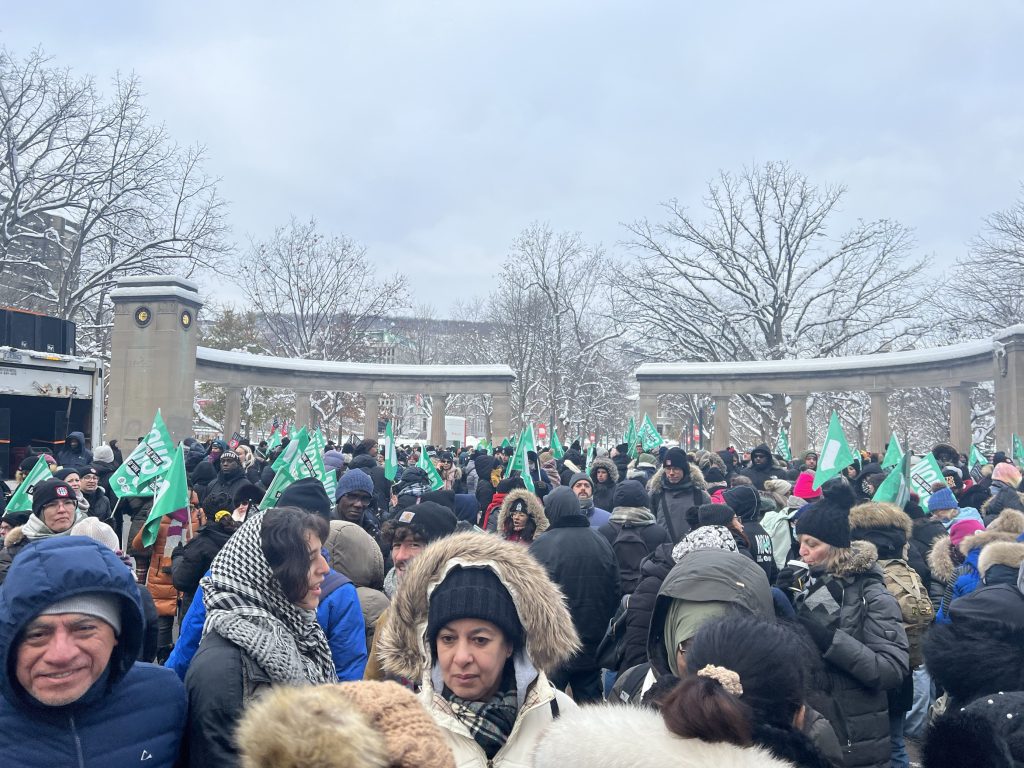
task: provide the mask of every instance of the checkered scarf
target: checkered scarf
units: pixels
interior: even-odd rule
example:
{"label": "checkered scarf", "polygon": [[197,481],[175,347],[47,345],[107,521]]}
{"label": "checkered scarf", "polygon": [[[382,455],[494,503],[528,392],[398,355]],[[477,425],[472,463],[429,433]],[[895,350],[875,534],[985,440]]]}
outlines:
{"label": "checkered scarf", "polygon": [[292,684],[337,682],[336,670],[325,634],[317,622],[315,612],[299,608],[286,598],[265,557],[260,544],[263,514],[250,514],[246,522],[233,534],[212,563],[210,574],[201,580],[207,614],[204,633],[213,630],[242,649],[276,682]]}
{"label": "checkered scarf", "polygon": [[467,700],[458,696],[445,686],[442,693],[455,717],[466,726],[473,738],[484,751],[490,761],[507,741],[514,726],[518,712],[518,699],[514,667],[511,659],[504,667],[501,686],[497,693],[489,700],[484,702]]}

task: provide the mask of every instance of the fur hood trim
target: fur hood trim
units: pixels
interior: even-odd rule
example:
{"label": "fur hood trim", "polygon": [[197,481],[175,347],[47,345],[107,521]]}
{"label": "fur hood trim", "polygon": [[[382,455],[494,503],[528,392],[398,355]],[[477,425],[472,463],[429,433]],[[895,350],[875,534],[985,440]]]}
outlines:
{"label": "fur hood trim", "polygon": [[986,528],[987,531],[1001,531],[1011,533],[1017,536],[1024,534],[1024,514],[1017,510],[1009,508],[1005,508],[999,514]]}
{"label": "fur hood trim", "polygon": [[603,458],[595,458],[591,464],[589,471],[590,476],[593,478],[597,469],[605,469],[609,474],[609,476],[613,483],[617,483],[619,479],[619,471],[617,466],[611,459]]}
{"label": "fur hood trim", "polygon": [[513,600],[527,639],[526,654],[535,667],[544,672],[554,671],[580,648],[580,642],[561,590],[552,582],[543,566],[521,544],[505,541],[494,535],[466,532],[444,537],[428,545],[409,567],[390,607],[387,623],[377,634],[378,655],[383,669],[396,675],[428,683],[432,661],[429,643],[426,637],[430,594],[452,568],[458,565],[491,568],[507,588]]}
{"label": "fur hood trim", "polygon": [[360,681],[318,686],[290,687],[276,686],[247,709],[239,729],[239,742],[245,765],[287,768],[315,765],[325,768],[454,768],[455,761],[444,735],[413,693],[393,682]]}
{"label": "fur hood trim", "polygon": [[877,564],[878,558],[877,548],[872,543],[860,540],[852,541],[851,547],[830,566],[829,571],[835,576],[841,578],[853,577],[869,571]]}
{"label": "fur hood trim", "polygon": [[927,563],[931,573],[932,580],[947,585],[952,578],[955,569],[949,549],[950,545],[950,537],[946,534],[935,539],[927,556]]}
{"label": "fur hood trim", "polygon": [[3,541],[5,548],[11,548],[25,542],[26,538],[21,526],[18,526],[8,531]]}
{"label": "fur hood trim", "polygon": [[[990,496],[982,505],[980,511],[983,516],[990,514],[990,509],[999,499],[999,504],[1000,506],[1004,504],[1004,500],[1000,499],[998,494],[994,496]],[[1017,491],[1017,495],[1020,500],[1022,505],[1024,505],[1024,492]]]}
{"label": "fur hood trim", "polygon": [[684,739],[669,731],[659,713],[651,709],[602,704],[564,711],[545,731],[538,742],[534,757],[534,768],[561,768],[572,765],[584,765],[590,768],[663,768],[670,765],[679,768],[784,768],[793,764],[773,757],[764,747],[740,747],[726,743],[711,743],[696,739]]}
{"label": "fur hood trim", "polygon": [[851,529],[894,529],[903,530],[906,534],[908,541],[912,538],[913,526],[911,518],[897,506],[890,503],[869,501],[855,506],[851,509],[849,516],[849,522]]}
{"label": "fur hood trim", "polygon": [[712,467],[718,468],[724,476],[728,474],[725,463],[721,456],[714,452],[709,451],[699,450],[695,455],[697,465],[702,472]]}
{"label": "fur hood trim", "polygon": [[535,536],[547,530],[550,524],[543,507],[537,495],[525,489],[516,489],[506,495],[501,505],[498,516],[497,527],[499,532],[504,531],[505,524],[510,514],[509,510],[514,502],[519,499],[525,499],[527,506],[527,513],[536,526]]}
{"label": "fur hood trim", "polygon": [[1002,565],[1018,570],[1024,560],[1024,543],[1004,541],[996,541],[984,547],[981,552],[978,562],[978,570],[983,580],[986,573],[991,565]]}
{"label": "fur hood trim", "polygon": [[982,548],[993,542],[1000,541],[1015,541],[1017,536],[1013,533],[996,530],[984,530],[971,535],[967,537],[960,543],[959,548],[961,553],[966,556],[973,550]]}
{"label": "fur hood trim", "polygon": [[[707,491],[707,482],[704,477],[703,472],[695,464],[688,462],[689,466],[689,475],[690,481],[696,488]],[[664,468],[660,468],[652,477],[646,486],[649,494],[660,492],[662,490],[664,482]]]}

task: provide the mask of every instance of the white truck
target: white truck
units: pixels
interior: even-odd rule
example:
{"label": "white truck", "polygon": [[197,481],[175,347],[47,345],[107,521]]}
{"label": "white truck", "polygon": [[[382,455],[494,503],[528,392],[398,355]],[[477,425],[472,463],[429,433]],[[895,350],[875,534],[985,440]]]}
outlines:
{"label": "white truck", "polygon": [[103,362],[97,359],[0,346],[0,470],[5,478],[11,478],[30,448],[34,451],[58,452],[62,448],[66,435],[73,431],[84,432],[88,445],[100,445],[103,437]]}

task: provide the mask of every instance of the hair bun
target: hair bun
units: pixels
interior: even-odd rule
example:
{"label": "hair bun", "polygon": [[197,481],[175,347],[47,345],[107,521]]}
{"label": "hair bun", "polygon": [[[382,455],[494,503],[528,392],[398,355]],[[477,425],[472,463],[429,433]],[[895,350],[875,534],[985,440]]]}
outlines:
{"label": "hair bun", "polygon": [[742,696],[743,690],[739,675],[735,672],[724,667],[712,665],[707,665],[697,672],[698,677],[703,677],[713,679],[728,692],[736,696]]}

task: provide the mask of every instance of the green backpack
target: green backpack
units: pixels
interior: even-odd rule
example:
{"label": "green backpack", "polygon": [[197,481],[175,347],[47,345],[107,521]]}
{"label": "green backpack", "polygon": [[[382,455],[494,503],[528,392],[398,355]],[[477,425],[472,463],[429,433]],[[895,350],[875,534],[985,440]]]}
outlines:
{"label": "green backpack", "polygon": [[910,666],[912,670],[923,664],[922,641],[925,632],[934,619],[934,608],[927,591],[919,575],[902,559],[879,560],[882,569],[885,587],[896,599],[900,609],[910,648]]}

